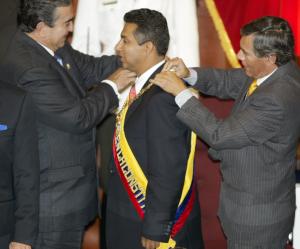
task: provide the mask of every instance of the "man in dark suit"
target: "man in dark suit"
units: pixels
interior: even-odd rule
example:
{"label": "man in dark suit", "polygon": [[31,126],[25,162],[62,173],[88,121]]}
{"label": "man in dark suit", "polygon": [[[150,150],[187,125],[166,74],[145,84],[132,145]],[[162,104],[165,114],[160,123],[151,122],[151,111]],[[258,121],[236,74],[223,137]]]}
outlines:
{"label": "man in dark suit", "polygon": [[[178,109],[172,96],[162,91],[159,87],[153,86],[149,83],[149,79],[154,77],[162,69],[169,42],[169,34],[166,19],[157,11],[146,9],[138,9],[126,13],[124,17],[125,24],[121,34],[121,38],[117,45],[116,49],[124,68],[136,73],[138,77],[133,85],[121,93],[119,108],[116,121],[107,120],[111,125],[111,133],[105,123],[106,133],[112,136],[105,141],[113,141],[113,151],[102,151],[101,157],[106,156],[105,160],[109,162],[109,174],[107,191],[106,222],[107,249],[141,249],[168,248],[165,243],[170,242],[170,248],[175,248],[170,241],[175,240],[178,246],[182,246],[190,249],[198,249],[203,248],[200,220],[200,211],[195,186],[192,180],[194,143],[191,146],[191,132],[174,116]],[[188,195],[182,195],[183,190],[188,184],[189,190]],[[183,216],[178,210],[179,202]],[[181,225],[177,224],[179,220],[183,221]],[[109,146],[105,142],[104,147]],[[185,200],[183,205],[181,198]]]}
{"label": "man in dark suit", "polygon": [[[20,30],[15,35],[2,67],[3,71],[2,77],[7,81],[18,85],[25,89],[32,97],[37,110],[40,165],[40,208],[39,233],[35,248],[73,248],[80,248],[84,228],[95,217],[97,210],[94,128],[110,111],[114,110],[118,103],[117,88],[121,88],[134,78],[135,74],[125,70],[114,73],[108,78],[117,83],[99,83],[119,66],[116,56],[96,58],[84,55],[72,49],[65,41],[68,35],[73,29],[73,9],[71,0],[25,0],[20,13]],[[89,87],[97,82],[97,84],[92,91],[88,91]]]}
{"label": "man in dark suit", "polygon": [[30,249],[36,237],[38,230],[39,183],[39,163],[38,156],[37,135],[35,114],[33,105],[28,96],[24,91],[10,84],[0,82],[0,249]]}
{"label": "man in dark suit", "polygon": [[295,208],[295,178],[296,152],[300,129],[300,118],[299,114],[300,98],[300,71],[294,60],[294,38],[290,27],[286,21],[278,17],[262,17],[244,26],[241,31],[241,48],[238,55],[245,69],[222,70],[210,69],[197,69],[191,73],[182,63],[179,59],[175,59],[166,66],[166,70],[170,67],[174,67],[179,77],[185,77],[195,74],[195,88],[208,95],[214,95],[225,99],[232,98],[236,101],[230,116],[223,120],[218,119],[190,94],[183,83],[174,73],[164,72],[154,80],[162,88],[176,96],[176,101],[181,108],[176,116],[186,124],[211,146],[210,153],[212,157],[221,161],[221,169],[223,177],[220,200],[219,214],[224,231],[228,239],[228,249],[258,248],[281,249],[285,247],[288,238],[288,234],[292,232]]}

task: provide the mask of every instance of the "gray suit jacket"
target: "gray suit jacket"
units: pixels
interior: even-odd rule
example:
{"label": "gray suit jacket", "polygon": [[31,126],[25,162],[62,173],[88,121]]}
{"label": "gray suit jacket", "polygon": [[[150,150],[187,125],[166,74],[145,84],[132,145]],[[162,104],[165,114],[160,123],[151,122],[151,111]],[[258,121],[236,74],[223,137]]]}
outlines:
{"label": "gray suit jacket", "polygon": [[2,67],[3,75],[7,81],[18,85],[25,89],[31,96],[37,109],[40,167],[40,222],[39,227],[40,231],[58,231],[84,227],[90,220],[94,218],[97,212],[95,153],[95,127],[106,115],[110,111],[117,107],[118,100],[112,88],[106,84],[100,84],[91,92],[86,91],[92,84],[100,81],[118,67],[118,60],[114,57],[106,57],[96,58],[84,55],[66,45],[57,52],[63,59],[65,66],[64,68],[40,45],[22,32],[18,32],[14,38],[7,55],[6,62]]}
{"label": "gray suit jacket", "polygon": [[195,88],[206,94],[225,99],[236,99],[231,115],[223,120],[218,119],[194,97],[187,101],[178,112],[177,116],[211,146],[210,153],[213,158],[221,161],[221,170],[223,177],[220,200],[219,214],[225,233],[229,239],[238,242],[245,242],[251,244],[268,244],[287,238],[288,233],[292,231],[295,207],[295,181],[296,149],[300,131],[300,117],[299,113],[300,99],[300,70],[293,61],[281,67],[264,82],[256,90],[251,96],[244,98],[252,79],[246,76],[242,69],[229,70],[197,69],[198,79]]}

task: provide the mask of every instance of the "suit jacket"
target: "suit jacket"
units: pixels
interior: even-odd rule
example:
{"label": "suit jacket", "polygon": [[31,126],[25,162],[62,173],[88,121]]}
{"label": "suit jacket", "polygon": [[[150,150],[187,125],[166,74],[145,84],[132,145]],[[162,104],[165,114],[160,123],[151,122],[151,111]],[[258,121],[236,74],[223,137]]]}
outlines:
{"label": "suit jacket", "polygon": [[116,57],[107,57],[96,58],[84,55],[74,50],[67,44],[56,53],[64,60],[64,68],[40,45],[22,32],[18,32],[14,38],[3,66],[4,76],[7,80],[24,88],[32,97],[37,109],[40,165],[40,231],[57,231],[71,229],[84,226],[95,217],[97,210],[95,160],[95,150],[94,127],[112,110],[117,106],[118,100],[111,86],[104,84],[98,84],[91,93],[86,90],[93,84],[99,82],[119,66]]}
{"label": "suit jacket", "polygon": [[204,93],[222,98],[234,98],[235,102],[231,115],[223,120],[218,119],[200,103],[194,97],[187,101],[178,112],[177,116],[211,146],[210,152],[213,157],[221,161],[221,170],[223,177],[220,200],[219,214],[225,233],[230,240],[252,244],[269,244],[279,240],[285,240],[288,234],[292,231],[295,207],[295,178],[296,150],[300,129],[300,119],[298,107],[300,106],[300,70],[294,62],[289,62],[288,64],[281,66],[246,99],[245,95],[252,80],[246,76],[242,69],[225,71],[209,69],[197,69],[198,79],[195,87]]}
{"label": "suit jacket", "polygon": [[111,163],[112,158],[112,144],[115,127],[115,123],[116,119],[115,115],[108,115],[99,125],[97,128],[97,138],[96,142],[97,144],[100,148],[100,163],[98,173],[99,180],[100,186],[104,192],[105,193],[107,193],[110,163]]}
{"label": "suit jacket", "polygon": [[[38,230],[39,183],[39,161],[38,161],[36,120],[34,114],[33,105],[28,96],[25,92],[18,88],[6,83],[0,82],[0,237],[6,235],[10,234],[11,240],[32,245]],[[0,245],[1,248],[8,248],[8,245]]]}
{"label": "suit jacket", "polygon": [[[129,106],[125,122],[125,132],[127,140],[139,164],[148,180],[148,184],[146,192],[146,210],[143,222],[139,217],[123,185],[116,169],[111,149],[107,155],[100,154],[105,157],[107,162],[110,161],[107,195],[107,210],[134,221],[142,223],[142,236],[159,241],[167,241],[168,239],[183,186],[187,161],[190,150],[190,132],[186,126],[176,119],[176,113],[178,109],[172,96],[164,92],[159,87],[153,86]],[[196,200],[191,214],[189,220],[196,219],[200,220],[198,200]],[[201,248],[201,233],[198,226],[190,227],[197,238],[197,248]],[[161,69],[160,67],[150,78],[154,77]],[[112,134],[105,126],[106,134]],[[109,219],[105,222],[109,225]],[[107,122],[112,123],[109,118]],[[143,86],[146,87],[149,81]]]}

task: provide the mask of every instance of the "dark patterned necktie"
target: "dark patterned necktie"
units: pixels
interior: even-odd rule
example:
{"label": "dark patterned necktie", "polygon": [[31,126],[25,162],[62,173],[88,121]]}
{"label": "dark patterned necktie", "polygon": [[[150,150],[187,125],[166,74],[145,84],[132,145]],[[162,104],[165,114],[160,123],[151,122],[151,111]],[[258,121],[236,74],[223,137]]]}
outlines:
{"label": "dark patterned necktie", "polygon": [[135,98],[136,97],[136,93],[135,84],[133,85],[132,86],[129,93],[129,103],[133,103],[132,102]]}

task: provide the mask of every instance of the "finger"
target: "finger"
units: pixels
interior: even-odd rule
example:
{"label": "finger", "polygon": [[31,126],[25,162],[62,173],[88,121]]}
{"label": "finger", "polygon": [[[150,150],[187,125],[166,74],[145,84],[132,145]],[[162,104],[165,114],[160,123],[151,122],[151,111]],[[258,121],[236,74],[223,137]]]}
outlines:
{"label": "finger", "polygon": [[177,58],[170,59],[167,61],[166,62],[164,66],[163,71],[168,71],[177,66],[177,62],[178,58],[176,57]]}
{"label": "finger", "polygon": [[123,70],[117,72],[121,75],[130,76],[136,76],[136,73],[128,70],[127,69],[123,69]]}
{"label": "finger", "polygon": [[147,247],[146,246],[145,238],[143,237],[141,237],[141,242],[143,247]]}
{"label": "finger", "polygon": [[147,240],[146,247],[146,249],[155,249],[153,242],[154,241],[151,241]]}
{"label": "finger", "polygon": [[167,62],[166,62],[162,70],[163,71],[169,71],[172,66],[172,65],[169,61]]}
{"label": "finger", "polygon": [[127,75],[130,77],[136,77],[137,75],[135,72],[129,71],[128,70]]}

